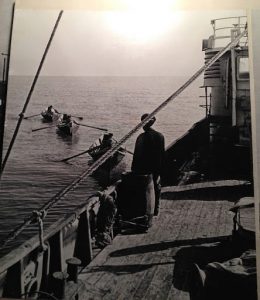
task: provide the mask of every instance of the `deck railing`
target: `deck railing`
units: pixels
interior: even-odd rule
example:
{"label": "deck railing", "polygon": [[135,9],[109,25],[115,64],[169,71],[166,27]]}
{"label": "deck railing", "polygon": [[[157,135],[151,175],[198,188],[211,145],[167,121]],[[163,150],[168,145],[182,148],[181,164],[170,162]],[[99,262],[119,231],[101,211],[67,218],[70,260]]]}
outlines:
{"label": "deck railing", "polygon": [[[216,48],[216,47],[220,46],[221,42],[226,44],[228,38],[228,42],[232,41],[238,34],[246,28],[247,24],[247,17],[245,16],[239,16],[235,17],[231,17],[214,19],[210,22],[213,28],[213,35],[211,36],[212,42],[212,48]],[[243,46],[246,45],[247,41],[247,36],[239,40],[239,45]]]}

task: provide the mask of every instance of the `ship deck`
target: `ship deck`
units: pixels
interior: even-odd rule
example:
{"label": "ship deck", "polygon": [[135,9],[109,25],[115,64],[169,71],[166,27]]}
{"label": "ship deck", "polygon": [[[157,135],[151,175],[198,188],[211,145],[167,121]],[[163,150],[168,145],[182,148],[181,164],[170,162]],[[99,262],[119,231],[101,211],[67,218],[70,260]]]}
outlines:
{"label": "ship deck", "polygon": [[[153,219],[153,224],[147,233],[122,232],[115,237],[112,244],[103,249],[91,263],[79,273],[79,294],[81,299],[171,299],[180,300],[190,299],[188,291],[190,282],[190,272],[191,262],[195,261],[200,265],[215,260],[224,260],[229,258],[228,239],[232,232],[233,224],[232,220],[233,214],[229,210],[233,205],[233,201],[235,196],[234,185],[225,184],[226,193],[216,193],[216,185],[209,187],[204,185],[203,189],[207,196],[204,198],[195,196],[203,193],[190,193],[188,197],[183,191],[194,190],[191,184],[190,188],[174,187],[164,188],[161,202],[160,215]],[[214,201],[209,195],[209,191],[213,189],[213,194]],[[223,184],[220,190],[223,192]]]}

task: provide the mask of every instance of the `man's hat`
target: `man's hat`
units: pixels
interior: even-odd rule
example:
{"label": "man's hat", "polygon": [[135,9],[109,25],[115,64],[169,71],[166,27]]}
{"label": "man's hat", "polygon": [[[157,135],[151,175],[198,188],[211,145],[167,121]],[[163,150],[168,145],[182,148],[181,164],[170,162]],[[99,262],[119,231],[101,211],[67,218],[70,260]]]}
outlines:
{"label": "man's hat", "polygon": [[104,132],[104,136],[111,137],[113,136],[113,133],[109,132],[106,132],[105,134]]}
{"label": "man's hat", "polygon": [[[155,123],[156,119],[157,118],[153,117],[148,121],[148,123],[144,125],[147,129],[148,128],[150,127]],[[150,114],[146,113],[141,116],[141,121],[142,121]]]}

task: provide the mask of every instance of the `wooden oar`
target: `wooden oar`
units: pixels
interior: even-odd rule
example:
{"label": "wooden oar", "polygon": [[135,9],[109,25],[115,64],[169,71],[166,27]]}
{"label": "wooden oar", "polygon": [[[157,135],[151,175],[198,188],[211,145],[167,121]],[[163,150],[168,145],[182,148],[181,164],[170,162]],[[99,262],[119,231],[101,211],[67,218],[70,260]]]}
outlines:
{"label": "wooden oar", "polygon": [[41,115],[41,113],[39,113],[37,114],[25,117],[24,118],[24,119],[28,119],[33,117]]}
{"label": "wooden oar", "polygon": [[83,120],[83,117],[71,115],[71,117],[73,117],[77,118],[81,120]]}
{"label": "wooden oar", "polygon": [[104,131],[108,131],[108,129],[97,127],[93,126],[80,123],[78,123],[75,121],[74,121],[76,124],[82,126],[96,129]]}
{"label": "wooden oar", "polygon": [[[79,116],[69,115],[72,117],[77,118],[81,120],[83,120],[83,117]],[[58,112],[55,108],[56,113],[63,115],[65,114],[63,113]]]}
{"label": "wooden oar", "polygon": [[[86,153],[88,153],[101,147],[99,146],[101,145],[94,147],[90,149],[84,151],[75,155],[65,158],[59,161],[60,162],[65,162],[73,158],[77,157]],[[127,150],[128,149],[124,149],[125,151],[133,155],[133,153],[132,152]]]}
{"label": "wooden oar", "polygon": [[123,148],[124,150],[125,151],[130,154],[133,155],[134,153],[130,151],[125,148]]}
{"label": "wooden oar", "polygon": [[78,154],[65,158],[59,161],[60,162],[65,162],[73,158],[77,157],[86,153],[88,153],[101,147],[99,146],[95,146],[97,147],[94,147],[90,149],[84,151]]}
{"label": "wooden oar", "polygon": [[[130,151],[125,148],[122,148],[124,151],[132,155],[134,154],[134,153]],[[117,144],[118,142],[115,138],[112,138]]]}
{"label": "wooden oar", "polygon": [[32,129],[32,132],[41,130],[51,128],[57,126],[55,125],[51,126],[48,126],[35,129]]}

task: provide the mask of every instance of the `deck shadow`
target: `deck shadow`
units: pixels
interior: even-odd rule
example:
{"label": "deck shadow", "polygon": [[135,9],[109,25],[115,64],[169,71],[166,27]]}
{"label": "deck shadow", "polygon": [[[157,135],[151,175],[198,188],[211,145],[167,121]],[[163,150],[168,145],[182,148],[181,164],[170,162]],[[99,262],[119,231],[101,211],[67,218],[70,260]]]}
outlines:
{"label": "deck shadow", "polygon": [[144,264],[140,264],[120,265],[104,265],[100,266],[92,267],[81,273],[82,274],[90,273],[107,272],[114,273],[112,274],[119,275],[132,274],[145,271],[150,268],[155,266],[173,264],[175,262],[171,261],[169,262],[156,263]]}
{"label": "deck shadow", "polygon": [[226,240],[231,236],[221,236],[217,237],[203,238],[180,240],[168,241],[157,243],[145,245],[137,246],[134,247],[117,250],[109,254],[110,257],[118,257],[130,255],[142,254],[150,252],[154,252],[166,250],[170,248],[186,246],[191,245],[198,245],[208,243],[218,242],[221,241]]}
{"label": "deck shadow", "polygon": [[221,187],[201,188],[179,191],[168,191],[162,192],[162,199],[165,200],[201,200],[208,201],[223,200],[233,202],[243,197],[248,196],[253,196],[252,186],[244,186],[236,187],[228,186],[226,187]]}

